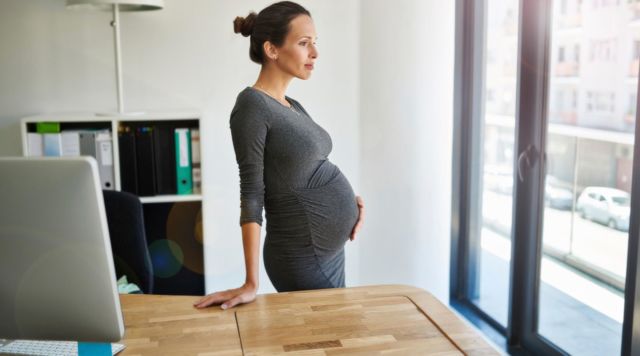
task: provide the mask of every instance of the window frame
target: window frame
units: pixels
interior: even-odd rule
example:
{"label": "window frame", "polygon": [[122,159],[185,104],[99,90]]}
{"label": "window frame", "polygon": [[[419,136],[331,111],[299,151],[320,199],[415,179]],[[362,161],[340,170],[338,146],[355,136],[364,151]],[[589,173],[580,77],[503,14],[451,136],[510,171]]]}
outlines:
{"label": "window frame", "polygon": [[[472,167],[480,161],[480,150],[474,150],[482,140],[480,134],[482,127],[481,116],[483,111],[485,28],[487,0],[456,0],[456,7],[452,186],[450,292],[450,304],[495,341],[510,352],[520,351],[551,355],[562,355],[567,353],[537,333],[540,279],[540,258],[542,251],[542,226],[546,164],[547,100],[551,21],[553,0],[520,0],[518,46],[515,152],[522,153],[529,150],[532,165],[527,168],[522,182],[514,175],[513,215],[508,318],[506,328],[470,301],[470,293],[477,289],[479,271],[473,268],[478,247],[469,234],[481,223],[478,217],[477,199],[473,195],[481,181]],[[631,208],[621,351],[621,355],[640,354],[640,312],[640,284],[639,262],[640,246],[640,193],[640,125],[635,125],[634,156],[632,173]],[[636,123],[639,115],[640,96],[636,96]],[[514,161],[514,171],[517,170],[517,153]],[[637,85],[640,94],[640,80]]]}

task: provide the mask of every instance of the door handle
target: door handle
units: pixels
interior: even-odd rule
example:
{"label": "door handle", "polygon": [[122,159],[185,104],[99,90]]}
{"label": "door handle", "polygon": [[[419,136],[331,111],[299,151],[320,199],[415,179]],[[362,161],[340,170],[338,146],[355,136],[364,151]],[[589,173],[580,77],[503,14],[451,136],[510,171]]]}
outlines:
{"label": "door handle", "polygon": [[525,150],[520,153],[518,157],[517,164],[518,177],[521,183],[524,181],[524,169],[523,164],[526,163],[527,167],[532,167],[532,162],[535,164],[537,157],[538,151],[534,145],[530,144]]}

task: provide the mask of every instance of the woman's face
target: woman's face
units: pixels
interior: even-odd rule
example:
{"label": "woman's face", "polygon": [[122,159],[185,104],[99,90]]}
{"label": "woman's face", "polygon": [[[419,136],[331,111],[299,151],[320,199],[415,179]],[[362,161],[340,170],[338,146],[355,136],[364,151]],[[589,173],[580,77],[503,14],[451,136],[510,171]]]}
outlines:
{"label": "woman's face", "polygon": [[290,22],[290,29],[288,34],[282,47],[277,48],[277,60],[273,62],[281,70],[295,77],[302,79],[307,79],[311,76],[318,53],[316,46],[317,37],[313,20],[308,15],[299,15]]}

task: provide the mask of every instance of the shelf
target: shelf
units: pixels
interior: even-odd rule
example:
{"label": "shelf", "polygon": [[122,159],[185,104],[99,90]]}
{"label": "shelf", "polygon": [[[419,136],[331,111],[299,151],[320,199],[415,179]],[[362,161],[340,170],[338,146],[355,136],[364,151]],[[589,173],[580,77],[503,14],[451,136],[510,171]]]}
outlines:
{"label": "shelf", "polygon": [[23,123],[50,122],[110,122],[133,121],[156,121],[173,120],[198,119],[202,116],[198,111],[188,110],[183,111],[163,112],[150,111],[146,112],[142,115],[135,115],[131,116],[127,115],[99,116],[94,113],[88,112],[82,112],[60,113],[35,115],[21,119]]}
{"label": "shelf", "polygon": [[145,197],[140,197],[140,200],[143,204],[148,203],[156,203],[179,202],[202,201],[202,195],[198,194],[192,194],[188,195],[165,195]]}
{"label": "shelf", "polygon": [[[143,205],[144,228],[148,245],[154,249],[156,257],[163,259],[167,258],[172,262],[160,268],[164,272],[154,275],[154,291],[159,294],[184,295],[202,295],[204,291],[204,248],[202,242],[205,238],[205,224],[202,220],[204,205],[202,193],[196,194],[167,194],[138,197]],[[97,116],[91,112],[59,113],[43,114],[22,118],[20,128],[24,156],[28,156],[30,143],[34,145],[36,154],[44,150],[44,136],[38,147],[38,136],[28,134],[37,132],[37,122],[59,122],[61,131],[85,131],[108,130],[111,134],[111,173],[108,168],[98,174],[113,174],[113,187],[117,191],[124,191],[122,185],[123,168],[121,164],[126,164],[124,173],[139,172],[144,169],[148,179],[157,174],[153,167],[154,160],[160,159],[155,156],[154,145],[161,145],[153,135],[137,136],[135,131],[124,130],[125,126],[134,129],[141,127],[157,127],[161,126],[165,129],[179,128],[200,129],[201,115],[197,110],[188,110],[179,111],[147,112],[143,115],[131,115]],[[189,258],[184,261],[173,258],[167,240],[173,241]],[[138,157],[135,148],[138,140],[147,145],[143,157]],[[86,141],[84,155],[97,156],[98,148],[93,153]],[[129,174],[126,186],[138,188],[138,182],[132,180]],[[166,143],[170,143],[174,133],[163,138]],[[158,190],[144,189],[145,193],[151,193]],[[203,153],[200,148],[196,148],[200,154],[201,162]],[[121,128],[123,133],[129,133],[120,137]],[[62,146],[62,135],[60,135],[60,146]],[[177,190],[164,190],[175,193]],[[107,145],[99,148],[106,150]],[[168,175],[168,169],[163,172]],[[147,174],[149,169],[153,174]]]}

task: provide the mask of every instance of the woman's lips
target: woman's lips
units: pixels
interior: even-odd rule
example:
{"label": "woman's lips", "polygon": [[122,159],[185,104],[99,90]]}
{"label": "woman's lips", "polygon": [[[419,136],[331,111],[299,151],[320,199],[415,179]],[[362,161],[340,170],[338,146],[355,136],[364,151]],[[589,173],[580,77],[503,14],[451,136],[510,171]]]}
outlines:
{"label": "woman's lips", "polygon": [[314,65],[310,65],[308,64],[304,66],[307,67],[305,68],[312,70],[314,69]]}

